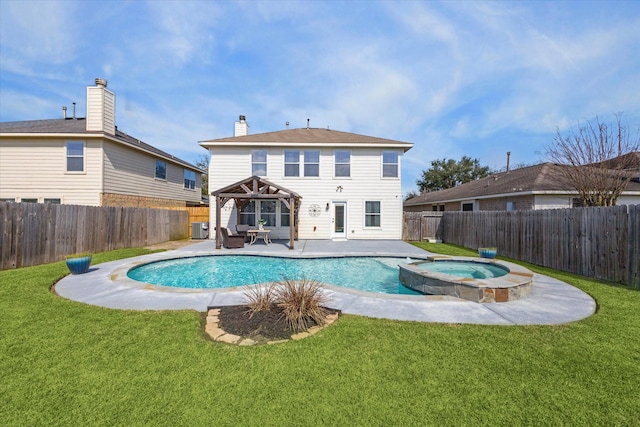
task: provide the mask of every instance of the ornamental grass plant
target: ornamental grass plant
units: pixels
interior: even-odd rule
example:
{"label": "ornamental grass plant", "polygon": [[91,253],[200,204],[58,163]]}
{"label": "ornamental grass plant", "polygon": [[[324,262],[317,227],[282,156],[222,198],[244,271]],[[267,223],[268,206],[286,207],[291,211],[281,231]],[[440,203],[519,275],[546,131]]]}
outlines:
{"label": "ornamental grass plant", "polygon": [[247,311],[250,318],[258,312],[272,309],[274,305],[280,310],[291,330],[298,332],[306,330],[312,325],[324,325],[328,311],[324,307],[328,300],[324,294],[321,283],[313,280],[306,279],[294,280],[289,278],[282,281],[259,286],[252,287],[244,293],[247,300]]}

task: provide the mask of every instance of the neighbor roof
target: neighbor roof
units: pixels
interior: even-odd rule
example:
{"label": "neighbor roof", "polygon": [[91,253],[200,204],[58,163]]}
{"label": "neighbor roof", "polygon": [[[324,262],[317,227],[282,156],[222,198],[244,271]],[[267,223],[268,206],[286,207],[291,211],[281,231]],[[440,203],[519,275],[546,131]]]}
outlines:
{"label": "neighbor roof", "polygon": [[214,145],[218,145],[226,143],[256,143],[297,144],[342,145],[369,145],[392,146],[401,147],[407,152],[414,144],[400,141],[363,135],[352,133],[320,128],[297,128],[249,135],[199,141],[202,146]]}
{"label": "neighbor roof", "polygon": [[[492,175],[488,177],[466,183],[456,187],[444,190],[426,193],[407,200],[403,206],[409,206],[447,202],[480,198],[488,198],[492,196],[517,193],[521,194],[568,193],[574,193],[575,189],[562,174],[561,170],[564,166],[552,163],[541,163],[541,164]],[[640,183],[630,182],[627,187],[626,191],[640,191]]]}
{"label": "neighbor roof", "polygon": [[[36,120],[25,121],[7,122],[0,123],[0,135],[5,134],[65,134],[102,135],[102,132],[86,131],[86,118],[65,118],[60,119]],[[185,167],[202,172],[202,170],[196,166],[155,147],[137,139],[117,129],[116,126],[116,136],[107,135],[124,144],[170,160]]]}

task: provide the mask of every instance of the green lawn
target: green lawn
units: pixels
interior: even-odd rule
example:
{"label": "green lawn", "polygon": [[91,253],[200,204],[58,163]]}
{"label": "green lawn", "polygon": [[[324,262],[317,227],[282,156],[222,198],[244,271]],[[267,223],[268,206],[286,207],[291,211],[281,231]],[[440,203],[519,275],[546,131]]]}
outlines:
{"label": "green lawn", "polygon": [[[203,335],[201,314],[191,311],[143,312],[112,310],[65,300],[50,292],[50,285],[67,273],[63,262],[0,272],[0,418],[2,425],[126,426],[141,425],[181,426],[310,425],[368,426],[411,425],[594,425],[640,425],[640,292],[531,266],[533,270],[564,280],[592,295],[598,301],[599,312],[584,321],[558,326],[488,326],[433,324],[380,320],[347,315],[312,337],[283,344],[252,347],[239,347],[212,342]],[[94,263],[142,254],[145,250],[121,250],[94,256]],[[465,254],[473,252],[442,244],[425,246],[432,251]]]}

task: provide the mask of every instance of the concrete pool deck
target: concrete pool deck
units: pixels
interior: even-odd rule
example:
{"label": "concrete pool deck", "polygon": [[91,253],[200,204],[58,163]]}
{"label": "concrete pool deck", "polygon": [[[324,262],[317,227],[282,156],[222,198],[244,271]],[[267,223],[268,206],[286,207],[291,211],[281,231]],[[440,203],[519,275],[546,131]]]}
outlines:
{"label": "concrete pool deck", "polygon": [[[244,288],[205,290],[193,290],[146,285],[123,277],[123,273],[134,265],[169,258],[223,254],[278,255],[300,257],[358,255],[392,256],[418,258],[425,258],[432,254],[405,242],[392,240],[360,240],[336,241],[316,240],[298,241],[294,250],[289,250],[285,242],[277,241],[270,245],[258,244],[238,249],[215,249],[215,242],[211,240],[199,241],[179,249],[99,264],[92,267],[87,274],[66,276],[55,285],[55,292],[62,297],[87,304],[116,309],[145,310],[170,310],[191,309],[204,312],[211,306],[241,305],[245,303]],[[326,291],[330,301],[328,306],[348,314],[408,321],[501,325],[550,325],[576,321],[591,316],[596,310],[596,302],[586,293],[568,284],[544,275],[534,274],[532,290],[527,297],[516,301],[496,303],[479,303],[437,296],[391,295],[363,292],[330,285]]]}

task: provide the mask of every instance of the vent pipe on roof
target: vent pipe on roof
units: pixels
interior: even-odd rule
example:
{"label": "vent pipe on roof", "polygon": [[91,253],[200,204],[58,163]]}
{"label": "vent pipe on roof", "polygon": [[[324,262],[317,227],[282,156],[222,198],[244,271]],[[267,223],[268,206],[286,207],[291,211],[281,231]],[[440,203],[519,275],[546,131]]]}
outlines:
{"label": "vent pipe on roof", "polygon": [[286,129],[289,129],[289,121],[287,121],[286,124]]}
{"label": "vent pipe on roof", "polygon": [[511,152],[507,152],[507,157],[506,172],[508,173],[510,169],[510,158]]}
{"label": "vent pipe on roof", "polygon": [[102,78],[96,78],[95,81],[95,85],[97,86],[101,86],[106,88],[107,86],[107,80]]}
{"label": "vent pipe on roof", "polygon": [[63,115],[63,119],[65,119],[66,121],[67,115],[67,108],[66,106],[62,106]]}
{"label": "vent pipe on roof", "polygon": [[76,102],[73,102],[73,111],[72,109],[73,115],[73,119],[76,119]]}
{"label": "vent pipe on roof", "polygon": [[310,125],[310,120],[308,117],[307,122],[307,129],[309,129]]}

